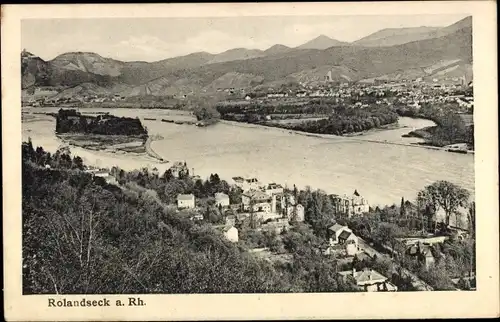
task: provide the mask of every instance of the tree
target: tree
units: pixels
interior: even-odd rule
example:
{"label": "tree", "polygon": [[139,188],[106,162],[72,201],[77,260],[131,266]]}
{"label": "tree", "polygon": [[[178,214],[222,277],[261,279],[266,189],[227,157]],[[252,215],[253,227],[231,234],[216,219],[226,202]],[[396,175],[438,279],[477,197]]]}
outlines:
{"label": "tree", "polygon": [[475,239],[475,227],[476,223],[475,218],[475,203],[474,201],[470,204],[467,216],[468,222],[468,227],[469,233],[472,239]]}
{"label": "tree", "polygon": [[445,222],[448,227],[449,225],[451,215],[455,214],[458,222],[458,215],[457,210],[461,207],[466,207],[470,196],[470,194],[467,190],[447,181],[438,181],[426,187],[421,191],[421,197],[433,204],[436,209],[441,208],[445,213]]}
{"label": "tree", "polygon": [[405,202],[404,197],[402,197],[401,200],[400,211],[400,215],[402,219],[405,215],[406,217]]}
{"label": "tree", "polygon": [[381,245],[391,246],[391,257],[393,257],[393,252],[395,252],[396,244],[396,238],[401,236],[402,232],[400,227],[394,224],[390,223],[381,223],[377,229],[375,237]]}
{"label": "tree", "polygon": [[[418,211],[420,215],[421,225],[422,232],[429,228],[429,225],[433,220],[435,224],[434,229],[435,232],[437,230],[437,226],[436,209],[435,203],[432,199],[432,197],[422,191],[417,194]],[[424,218],[426,218],[427,225],[424,224]]]}

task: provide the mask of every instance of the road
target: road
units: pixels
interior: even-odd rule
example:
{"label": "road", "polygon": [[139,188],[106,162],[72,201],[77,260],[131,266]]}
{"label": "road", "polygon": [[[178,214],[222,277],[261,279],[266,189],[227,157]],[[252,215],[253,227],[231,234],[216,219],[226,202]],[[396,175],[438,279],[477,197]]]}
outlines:
{"label": "road", "polygon": [[[426,283],[413,273],[406,269],[402,268],[403,273],[411,277],[413,287],[414,287],[419,291],[433,291],[434,289]],[[386,254],[381,253],[376,250],[370,246],[367,242],[360,237],[358,237],[359,248],[371,257],[375,255],[379,258],[384,258],[388,259],[392,261],[391,257]]]}

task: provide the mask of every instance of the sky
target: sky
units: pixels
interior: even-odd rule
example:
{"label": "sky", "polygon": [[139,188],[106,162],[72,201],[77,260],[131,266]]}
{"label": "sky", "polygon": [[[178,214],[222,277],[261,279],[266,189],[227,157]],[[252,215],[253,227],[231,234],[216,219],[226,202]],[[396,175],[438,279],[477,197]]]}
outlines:
{"label": "sky", "polygon": [[173,18],[109,18],[75,19],[24,19],[21,24],[21,42],[23,48],[45,60],[50,60],[62,53],[75,51],[94,52],[103,56],[125,61],[155,61],[202,51],[216,54],[232,48],[266,49],[277,43],[292,47],[300,45],[320,35],[324,35],[342,41],[352,42],[384,28],[395,28],[429,26],[448,26],[468,15],[435,15],[341,16],[286,16]]}

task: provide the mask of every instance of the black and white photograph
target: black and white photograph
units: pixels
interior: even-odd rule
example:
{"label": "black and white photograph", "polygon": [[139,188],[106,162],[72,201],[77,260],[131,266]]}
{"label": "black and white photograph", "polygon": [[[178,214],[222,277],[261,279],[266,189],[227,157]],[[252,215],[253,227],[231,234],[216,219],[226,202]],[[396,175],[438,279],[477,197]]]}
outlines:
{"label": "black and white photograph", "polygon": [[[20,89],[20,155],[22,296],[44,295],[44,309],[108,305],[105,300],[91,304],[83,295],[136,295],[243,294],[417,292],[477,293],[477,261],[476,185],[475,84],[474,24],[477,17],[465,10],[459,13],[373,14],[286,14],[170,17],[38,17],[21,19],[18,54]],[[145,306],[138,296],[124,298],[124,306]],[[499,214],[492,211],[479,214],[479,222]],[[496,106],[478,106],[496,113]]]}

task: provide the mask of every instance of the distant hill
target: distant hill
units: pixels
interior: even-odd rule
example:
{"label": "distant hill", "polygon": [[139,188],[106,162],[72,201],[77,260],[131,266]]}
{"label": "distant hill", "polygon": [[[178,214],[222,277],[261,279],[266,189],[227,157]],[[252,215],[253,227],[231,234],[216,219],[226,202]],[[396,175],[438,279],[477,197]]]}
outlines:
{"label": "distant hill", "polygon": [[121,75],[121,70],[126,63],[109,58],[105,58],[95,53],[87,52],[70,52],[58,56],[50,61],[52,68],[56,69],[78,71],[100,75],[106,75],[115,77]]}
{"label": "distant hill", "polygon": [[201,87],[192,82],[185,78],[180,78],[175,80],[164,77],[160,77],[143,84],[132,87],[118,93],[124,97],[141,96],[171,96],[187,94],[200,91]]}
{"label": "distant hill", "polygon": [[227,73],[234,72],[263,76],[266,82],[282,79],[292,74],[317,68],[327,65],[332,65],[349,70],[352,79],[357,80],[392,73],[397,71],[428,66],[443,60],[450,60],[457,59],[467,63],[472,62],[472,28],[465,28],[443,37],[423,40],[396,46],[368,48],[355,46],[333,47],[323,50],[306,50],[294,52],[292,56],[284,55],[273,57],[266,57],[235,62],[227,62],[219,64],[206,65],[186,71],[191,77],[199,82],[208,84],[217,78]]}
{"label": "distant hill", "polygon": [[359,73],[352,69],[346,66],[325,65],[317,67],[310,69],[306,69],[290,75],[290,77],[299,82],[313,82],[324,81],[325,76],[330,72],[332,76],[332,81],[351,81],[358,78]]}
{"label": "distant hill", "polygon": [[102,95],[110,92],[104,88],[92,83],[84,83],[73,87],[69,88],[62,91],[56,95],[52,97],[53,99],[66,98],[82,98],[83,96]]}
{"label": "distant hill", "polygon": [[354,42],[353,45],[366,46],[392,46],[425,39],[433,38],[430,33],[436,31],[441,28],[435,27],[417,27],[415,28],[390,28],[381,30]]}
{"label": "distant hill", "polygon": [[426,26],[410,28],[390,28],[381,30],[353,42],[353,45],[369,47],[387,46],[391,46],[403,44],[415,41],[442,37],[464,28],[472,28],[472,17],[469,16],[447,27],[426,27]]}
{"label": "distant hill", "polygon": [[[449,26],[437,29],[431,27],[396,29],[385,29],[360,40],[376,42],[377,46],[363,45],[347,45],[324,35],[294,49],[283,45],[275,45],[264,51],[238,48],[218,54],[200,52],[150,63],[138,61],[134,62],[122,62],[91,53],[80,52],[63,54],[50,61],[45,61],[25,50],[21,55],[22,88],[45,87],[70,88],[78,93],[93,90],[89,85],[77,88],[81,84],[92,84],[111,93],[120,93],[125,96],[154,96],[209,93],[220,88],[236,87],[243,88],[269,84],[285,84],[290,81],[308,81],[323,80],[325,75],[331,70],[333,80],[350,80],[354,81],[379,77],[391,77],[408,78],[455,75],[465,72],[469,73],[472,62],[472,19],[469,17]],[[383,45],[392,42],[406,41],[415,37],[427,38],[389,46]],[[436,70],[431,69],[440,64],[445,64]],[[423,70],[431,68],[430,72]]]}
{"label": "distant hill", "polygon": [[264,52],[256,49],[234,48],[236,49],[231,49],[216,55],[213,55],[213,58],[206,63],[209,64],[218,63],[222,62],[239,60],[243,60],[260,57],[265,56]]}
{"label": "distant hill", "polygon": [[342,42],[331,38],[324,35],[321,35],[295,48],[300,49],[317,49],[322,50],[335,46],[346,46],[350,44],[346,42]]}
{"label": "distant hill", "polygon": [[262,83],[264,77],[251,74],[233,72],[229,72],[216,79],[203,89],[210,91],[215,91],[220,88],[222,89],[234,87],[232,88],[247,88],[256,86]]}
{"label": "distant hill", "polygon": [[142,62],[127,62],[122,70],[122,74],[118,77],[123,83],[135,85],[139,85],[144,83],[161,77],[168,73],[186,69],[193,68],[206,64],[215,56],[206,52],[196,52],[188,55],[170,58],[152,63]]}
{"label": "distant hill", "polygon": [[277,44],[275,45],[274,45],[263,52],[266,55],[270,55],[283,54],[291,51],[293,49],[289,47],[281,44]]}
{"label": "distant hill", "polygon": [[36,84],[40,85],[44,85],[48,83],[49,73],[49,67],[47,63],[39,57],[25,50],[21,53],[21,83],[22,89],[25,89],[35,85]]}

